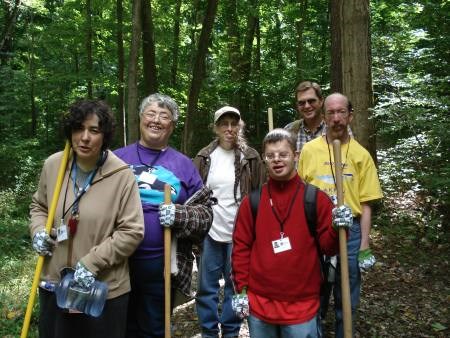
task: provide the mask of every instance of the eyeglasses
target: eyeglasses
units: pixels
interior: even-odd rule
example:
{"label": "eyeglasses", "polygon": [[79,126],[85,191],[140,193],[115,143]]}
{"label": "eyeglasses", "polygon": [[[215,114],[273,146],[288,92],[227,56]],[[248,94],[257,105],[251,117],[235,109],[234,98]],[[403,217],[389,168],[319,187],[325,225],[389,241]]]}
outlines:
{"label": "eyeglasses", "polygon": [[288,152],[283,152],[277,153],[266,153],[264,157],[266,161],[270,162],[276,160],[277,158],[280,160],[286,160],[290,158],[290,153]]}
{"label": "eyeglasses", "polygon": [[227,128],[230,126],[232,128],[233,128],[237,127],[239,122],[235,120],[230,121],[222,120],[218,120],[220,121],[216,124],[220,127],[224,127]]}
{"label": "eyeglasses", "polygon": [[345,109],[340,109],[342,110],[329,110],[325,111],[325,115],[328,116],[332,116],[337,115],[341,117],[346,116],[349,112],[349,111]]}
{"label": "eyeglasses", "polygon": [[306,100],[301,100],[297,101],[297,105],[300,107],[302,107],[306,105],[307,102],[310,105],[317,103],[318,100],[315,98],[311,98]]}
{"label": "eyeglasses", "polygon": [[152,111],[148,112],[144,112],[142,115],[145,119],[149,120],[153,120],[156,118],[163,122],[167,122],[172,121],[172,117],[167,113],[165,112],[161,112],[157,113]]}

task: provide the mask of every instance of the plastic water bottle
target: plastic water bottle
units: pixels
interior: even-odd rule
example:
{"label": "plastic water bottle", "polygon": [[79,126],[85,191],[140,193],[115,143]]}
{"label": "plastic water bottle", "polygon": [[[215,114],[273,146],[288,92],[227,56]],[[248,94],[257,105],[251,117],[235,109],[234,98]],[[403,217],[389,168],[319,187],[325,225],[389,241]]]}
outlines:
{"label": "plastic water bottle", "polygon": [[79,311],[94,317],[99,317],[102,313],[108,292],[108,288],[106,283],[98,281],[94,282],[90,289],[81,288],[74,280],[74,269],[66,269],[60,282],[55,289],[57,304],[61,309],[69,309]]}

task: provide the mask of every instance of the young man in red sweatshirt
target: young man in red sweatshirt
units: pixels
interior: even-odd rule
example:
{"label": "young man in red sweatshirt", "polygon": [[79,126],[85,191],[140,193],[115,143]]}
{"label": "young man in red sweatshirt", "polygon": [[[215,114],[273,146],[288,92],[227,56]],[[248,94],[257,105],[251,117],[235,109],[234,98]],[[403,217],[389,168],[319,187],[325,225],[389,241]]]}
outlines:
{"label": "young man in red sweatshirt", "polygon": [[[322,280],[318,249],[308,227],[304,210],[304,193],[305,185],[299,177],[295,168],[298,158],[295,140],[288,131],[281,129],[274,129],[263,140],[263,157],[266,163],[269,179],[262,189],[256,219],[254,220],[248,196],[243,199],[237,217],[233,237],[232,270],[236,293],[233,304],[236,313],[242,317],[249,315],[248,321],[251,337],[322,337],[319,320],[320,288]],[[333,209],[333,204],[328,196],[322,191],[318,191],[316,203],[317,207],[317,237],[322,254],[332,256],[338,252],[338,238],[337,227],[350,227],[352,221],[351,212],[347,206]]]}

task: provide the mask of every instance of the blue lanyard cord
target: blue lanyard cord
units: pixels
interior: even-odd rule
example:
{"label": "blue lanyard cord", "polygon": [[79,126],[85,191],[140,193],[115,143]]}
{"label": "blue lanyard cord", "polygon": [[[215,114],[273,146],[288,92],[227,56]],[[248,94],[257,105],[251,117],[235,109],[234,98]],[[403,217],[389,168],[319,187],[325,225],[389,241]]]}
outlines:
{"label": "blue lanyard cord", "polygon": [[[95,170],[91,171],[85,181],[83,189],[79,190],[76,186],[76,180],[78,172],[78,166],[77,168],[75,157],[68,177],[67,183],[63,206],[63,213],[62,217],[63,219],[72,207],[71,215],[77,215],[79,212],[79,202],[81,198],[89,189],[92,184],[93,179],[98,171],[98,166]],[[67,195],[67,191],[69,183],[69,178],[72,178],[74,189],[75,200],[67,209],[65,208]]]}

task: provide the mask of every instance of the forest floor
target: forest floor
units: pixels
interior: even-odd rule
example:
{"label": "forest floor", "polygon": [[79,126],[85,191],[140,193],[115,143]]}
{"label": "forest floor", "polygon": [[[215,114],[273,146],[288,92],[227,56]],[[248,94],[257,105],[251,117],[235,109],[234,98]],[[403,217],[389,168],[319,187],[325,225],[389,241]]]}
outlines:
{"label": "forest floor", "polygon": [[[404,235],[405,231],[396,231],[390,229],[388,235],[383,227],[383,235],[375,228],[372,232],[372,248],[378,261],[375,267],[369,272],[363,274],[361,301],[356,322],[356,337],[450,337],[449,321],[450,299],[450,275],[449,263],[450,244],[437,245],[424,241],[418,243]],[[172,321],[174,328],[174,337],[197,338],[201,337],[195,309],[194,300],[176,309]],[[329,311],[324,327],[324,337],[334,337],[333,311]],[[247,326],[245,320],[240,332],[240,337],[249,337]],[[334,309],[331,303],[330,310]]]}

